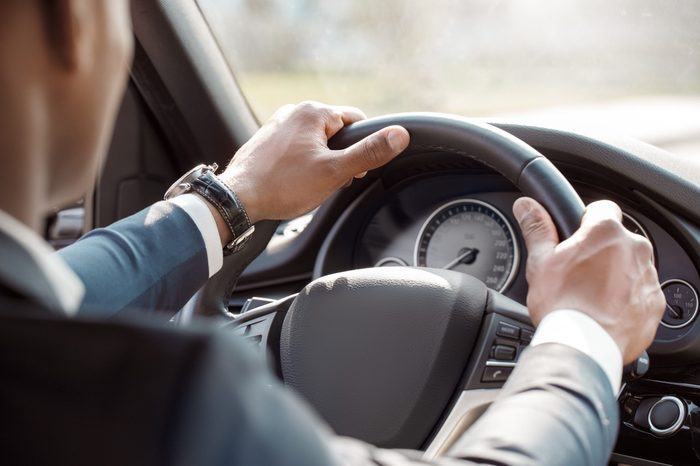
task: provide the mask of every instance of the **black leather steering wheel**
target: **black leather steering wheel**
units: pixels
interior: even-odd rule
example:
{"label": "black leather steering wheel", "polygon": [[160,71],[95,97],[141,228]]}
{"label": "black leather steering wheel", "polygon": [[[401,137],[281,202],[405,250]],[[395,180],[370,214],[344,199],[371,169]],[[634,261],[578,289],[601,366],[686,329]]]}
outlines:
{"label": "black leather steering wheel", "polygon": [[[339,434],[354,436],[385,447],[426,448],[431,455],[448,449],[450,436],[468,410],[482,409],[473,400],[500,387],[516,362],[498,359],[491,349],[498,345],[513,348],[517,357],[526,346],[533,330],[525,308],[473,278],[457,272],[423,268],[387,267],[344,272],[319,278],[294,295],[242,314],[231,324],[234,330],[268,349],[272,364],[285,382],[307,399]],[[348,147],[387,125],[403,125],[409,132],[412,140],[406,151],[459,154],[476,160],[502,174],[524,193],[542,203],[553,217],[562,239],[567,238],[578,228],[585,206],[564,176],[544,156],[514,136],[495,127],[456,116],[426,113],[409,113],[369,119],[346,127],[329,142],[333,149]],[[232,261],[203,288],[205,307],[220,309],[231,290],[232,267],[241,268],[261,250],[274,232],[274,222],[258,228],[245,257]]]}
{"label": "black leather steering wheel", "polygon": [[365,120],[345,128],[331,140],[331,148],[345,148],[380,129],[390,125],[400,125],[405,127],[411,135],[410,144],[406,151],[443,152],[458,154],[476,160],[502,174],[526,195],[538,200],[548,211],[557,225],[561,239],[565,239],[578,229],[584,209],[583,202],[570,184],[549,160],[533,148],[510,134],[493,126],[457,116],[433,113],[406,113]]}

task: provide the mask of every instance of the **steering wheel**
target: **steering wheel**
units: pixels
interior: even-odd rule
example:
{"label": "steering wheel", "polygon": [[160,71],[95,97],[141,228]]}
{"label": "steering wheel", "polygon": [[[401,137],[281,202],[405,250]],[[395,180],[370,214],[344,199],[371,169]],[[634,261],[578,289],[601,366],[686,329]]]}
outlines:
{"label": "steering wheel", "polygon": [[[283,380],[311,403],[338,434],[356,437],[383,447],[424,448],[428,457],[444,452],[464,429],[482,413],[512,369],[533,332],[526,309],[470,276],[449,270],[403,267],[384,267],[343,272],[319,278],[294,295],[244,313],[228,325],[263,348]],[[385,126],[402,125],[412,136],[407,152],[450,153],[472,158],[502,174],[525,194],[541,202],[553,217],[562,239],[569,237],[578,227],[584,211],[583,202],[563,175],[541,154],[517,138],[493,126],[446,114],[413,113],[392,115],[360,121],[343,129],[330,142],[332,149],[346,148]],[[256,226],[256,234],[245,254],[229,264],[203,288],[202,306],[220,311],[233,285],[230,277],[260,252],[274,232],[275,221]],[[496,353],[498,347],[515,351],[511,361]]]}

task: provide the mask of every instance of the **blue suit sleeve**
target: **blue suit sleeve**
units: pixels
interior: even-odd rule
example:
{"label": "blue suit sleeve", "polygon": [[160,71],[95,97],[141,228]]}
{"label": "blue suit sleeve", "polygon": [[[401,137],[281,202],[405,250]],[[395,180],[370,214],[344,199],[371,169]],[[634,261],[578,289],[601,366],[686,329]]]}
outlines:
{"label": "blue suit sleeve", "polygon": [[181,308],[205,282],[209,275],[206,249],[201,233],[191,217],[180,207],[168,202],[159,202],[106,228],[95,229],[74,244],[56,253],[75,271],[85,284],[86,292],[80,313],[85,314],[108,316],[125,309],[142,309],[164,311],[175,311]]}

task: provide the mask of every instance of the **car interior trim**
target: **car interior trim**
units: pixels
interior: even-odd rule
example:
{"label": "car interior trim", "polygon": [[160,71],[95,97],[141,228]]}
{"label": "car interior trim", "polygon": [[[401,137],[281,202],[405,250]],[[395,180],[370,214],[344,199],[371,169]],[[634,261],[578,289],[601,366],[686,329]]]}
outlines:
{"label": "car interior trim", "polygon": [[424,453],[423,458],[427,461],[431,461],[447,452],[455,442],[486,410],[490,405],[498,396],[500,389],[475,389],[471,390],[465,390],[461,392],[457,400],[434,437],[430,442]]}

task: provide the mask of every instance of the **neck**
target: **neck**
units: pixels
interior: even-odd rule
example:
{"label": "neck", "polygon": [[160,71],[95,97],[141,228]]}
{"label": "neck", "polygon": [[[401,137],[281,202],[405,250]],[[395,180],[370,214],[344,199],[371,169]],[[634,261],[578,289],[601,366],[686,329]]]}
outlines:
{"label": "neck", "polygon": [[48,187],[46,141],[45,110],[39,99],[26,95],[0,91],[0,99],[3,103],[3,111],[0,117],[0,210],[4,211],[40,234],[44,221],[46,200],[46,192]]}

